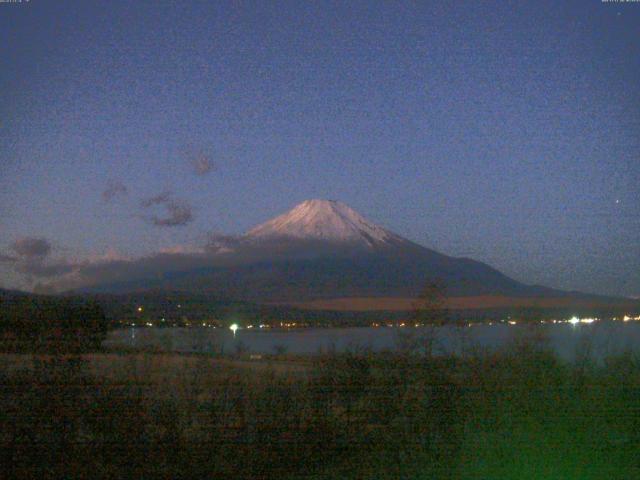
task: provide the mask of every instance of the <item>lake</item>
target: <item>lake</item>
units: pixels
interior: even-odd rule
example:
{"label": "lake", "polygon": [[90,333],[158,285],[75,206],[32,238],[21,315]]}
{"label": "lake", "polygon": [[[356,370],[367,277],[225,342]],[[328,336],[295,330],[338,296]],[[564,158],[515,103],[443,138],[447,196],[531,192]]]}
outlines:
{"label": "lake", "polygon": [[[313,354],[332,351],[342,352],[355,349],[366,348],[374,351],[395,350],[402,344],[403,338],[428,332],[425,328],[404,327],[316,328],[284,329],[240,329],[235,335],[228,329],[197,327],[193,328],[129,328],[110,331],[104,346],[122,346],[138,348],[153,347],[163,350],[178,352],[214,352],[233,353],[239,351],[260,354],[273,353],[277,350],[292,354]],[[471,327],[440,327],[435,329],[436,347],[440,353],[455,353],[466,347],[478,347],[484,349],[495,349],[507,345],[520,338],[542,338],[562,359],[571,360],[587,348],[596,359],[630,350],[640,352],[640,322],[618,322],[604,321],[590,324],[492,325],[475,325]]]}

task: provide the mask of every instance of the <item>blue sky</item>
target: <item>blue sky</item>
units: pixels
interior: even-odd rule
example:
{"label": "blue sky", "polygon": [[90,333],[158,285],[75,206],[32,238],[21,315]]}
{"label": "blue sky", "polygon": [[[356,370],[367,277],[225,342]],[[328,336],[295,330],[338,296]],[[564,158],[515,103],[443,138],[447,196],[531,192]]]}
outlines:
{"label": "blue sky", "polygon": [[[240,233],[308,198],[338,199],[403,236],[446,253],[485,261],[519,280],[556,287],[619,295],[640,295],[640,203],[637,192],[640,166],[640,4],[614,4],[597,1],[559,2],[51,2],[35,1],[0,5],[0,255],[15,257],[17,241],[30,237],[47,239],[52,249],[46,256],[66,261],[117,254],[131,258],[171,247],[201,245],[210,233]],[[8,262],[0,263],[0,286],[30,288],[38,279]],[[176,226],[161,223],[175,213],[170,205],[190,210]],[[170,201],[143,208],[141,201],[171,191]],[[213,165],[212,170],[198,175],[192,162],[199,158]],[[115,186],[115,193],[106,201],[103,192]]]}

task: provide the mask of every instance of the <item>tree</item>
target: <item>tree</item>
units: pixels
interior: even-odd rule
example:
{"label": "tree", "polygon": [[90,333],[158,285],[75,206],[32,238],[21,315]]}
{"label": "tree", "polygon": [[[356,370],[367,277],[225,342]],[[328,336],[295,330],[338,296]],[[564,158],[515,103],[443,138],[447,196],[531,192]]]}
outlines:
{"label": "tree", "polygon": [[449,321],[449,314],[446,304],[446,286],[442,281],[434,280],[427,283],[414,305],[412,320],[414,328],[409,328],[398,331],[398,349],[404,354],[416,354],[420,353],[432,357],[437,338],[437,329]]}
{"label": "tree", "polygon": [[418,324],[441,326],[447,323],[450,319],[449,312],[446,304],[447,294],[447,288],[445,283],[439,280],[433,280],[426,284],[414,307],[414,320]]}

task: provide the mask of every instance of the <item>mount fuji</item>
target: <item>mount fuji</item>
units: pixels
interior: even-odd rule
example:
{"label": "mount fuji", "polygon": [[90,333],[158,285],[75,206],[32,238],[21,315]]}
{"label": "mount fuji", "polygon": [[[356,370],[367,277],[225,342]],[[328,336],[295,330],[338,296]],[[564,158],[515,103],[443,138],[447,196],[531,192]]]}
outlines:
{"label": "mount fuji", "polygon": [[451,257],[415,243],[368,220],[344,203],[328,200],[306,200],[287,212],[251,229],[245,235],[216,237],[211,240],[203,253],[191,256],[176,257],[171,269],[115,284],[93,286],[88,291],[107,293],[123,293],[150,290],[190,292],[253,302],[318,305],[329,300],[340,299],[340,308],[350,308],[350,299],[411,299],[417,297],[429,282],[438,281],[446,286],[448,296],[469,298],[492,297],[508,298],[575,297],[581,295],[520,283],[484,263],[467,258]]}

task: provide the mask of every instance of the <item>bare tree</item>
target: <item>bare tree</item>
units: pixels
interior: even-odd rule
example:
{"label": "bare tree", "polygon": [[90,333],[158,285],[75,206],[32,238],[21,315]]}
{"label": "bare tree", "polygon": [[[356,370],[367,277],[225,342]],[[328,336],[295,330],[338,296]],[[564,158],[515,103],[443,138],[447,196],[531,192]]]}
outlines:
{"label": "bare tree", "polygon": [[412,318],[415,329],[411,328],[398,331],[397,345],[400,352],[407,354],[417,354],[421,353],[429,357],[433,355],[437,339],[437,329],[449,322],[449,313],[446,304],[446,285],[441,281],[435,280],[427,283],[414,305]]}

